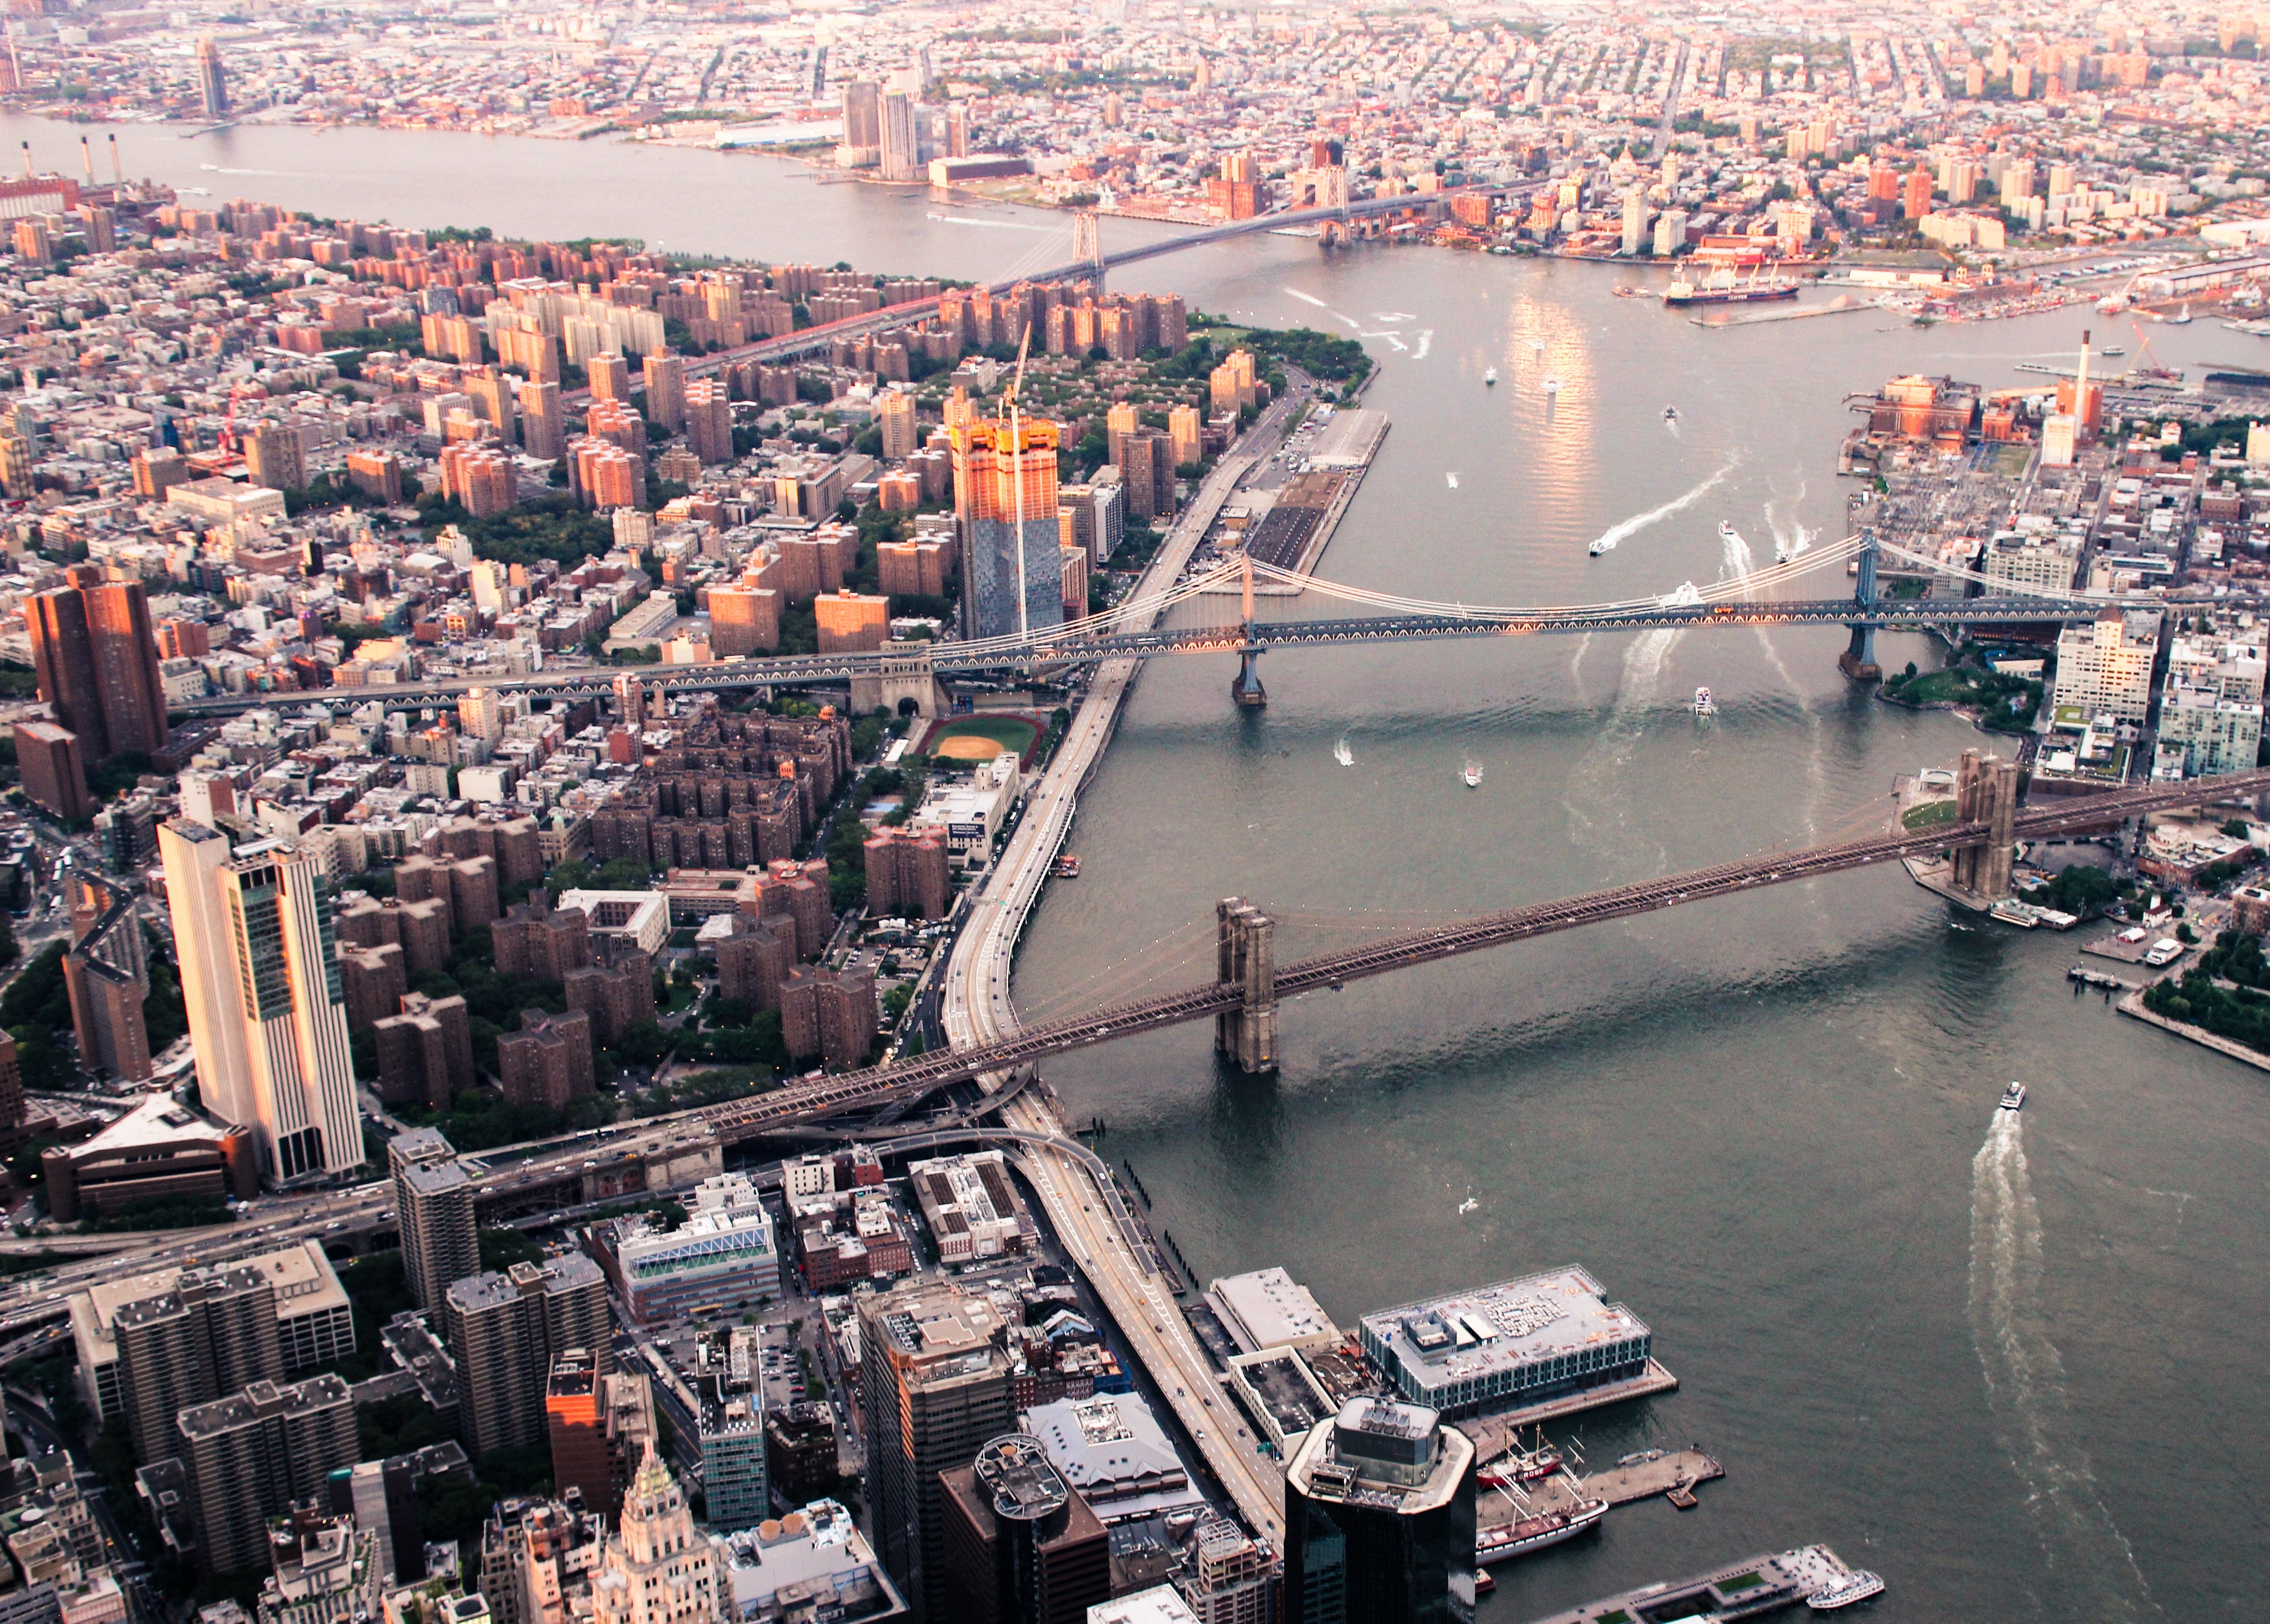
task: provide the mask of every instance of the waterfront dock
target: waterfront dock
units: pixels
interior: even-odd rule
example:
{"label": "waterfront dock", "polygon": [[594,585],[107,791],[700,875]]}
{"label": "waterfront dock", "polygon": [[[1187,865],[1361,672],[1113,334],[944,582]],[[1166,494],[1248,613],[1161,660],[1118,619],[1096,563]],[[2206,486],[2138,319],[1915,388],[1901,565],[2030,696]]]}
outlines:
{"label": "waterfront dock", "polygon": [[1605,1501],[1612,1507],[1680,1493],[1725,1476],[1724,1465],[1697,1446],[1690,1446],[1626,1465],[1612,1466],[1586,1478],[1569,1472],[1501,1490],[1485,1487],[1480,1491],[1480,1521],[1486,1527],[1529,1516],[1567,1511],[1587,1501]]}
{"label": "waterfront dock", "polygon": [[1660,1363],[1651,1356],[1642,1375],[1621,1381],[1602,1384],[1517,1409],[1462,1418],[1453,1423],[1476,1444],[1479,1460],[1487,1461],[1517,1445],[1517,1435],[1532,1427],[1610,1405],[1677,1390],[1679,1380]]}
{"label": "waterfront dock", "polygon": [[1848,1583],[1855,1573],[1824,1544],[1750,1558],[1692,1578],[1650,1585],[1556,1614],[1539,1624],[1651,1624],[1654,1620],[1679,1620],[1683,1624],[1699,1624],[1755,1616],[1803,1602],[1809,1596]]}

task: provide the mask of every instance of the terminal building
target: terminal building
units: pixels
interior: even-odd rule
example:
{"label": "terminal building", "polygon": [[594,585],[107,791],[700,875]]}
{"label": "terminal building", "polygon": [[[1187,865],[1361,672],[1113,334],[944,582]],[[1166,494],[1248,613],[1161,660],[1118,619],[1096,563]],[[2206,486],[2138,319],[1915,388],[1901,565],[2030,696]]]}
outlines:
{"label": "terminal building", "polygon": [[1280,1267],[1273,1267],[1214,1279],[1207,1287],[1206,1301],[1242,1354],[1280,1348],[1307,1351],[1338,1346],[1343,1336],[1309,1292]]}
{"label": "terminal building", "polygon": [[1362,1316],[1359,1333],[1361,1348],[1406,1398],[1455,1416],[1514,1408],[1645,1374],[1651,1354],[1651,1332],[1628,1309],[1607,1302],[1599,1284],[1583,1268],[1573,1265],[1457,1294],[1409,1304]]}

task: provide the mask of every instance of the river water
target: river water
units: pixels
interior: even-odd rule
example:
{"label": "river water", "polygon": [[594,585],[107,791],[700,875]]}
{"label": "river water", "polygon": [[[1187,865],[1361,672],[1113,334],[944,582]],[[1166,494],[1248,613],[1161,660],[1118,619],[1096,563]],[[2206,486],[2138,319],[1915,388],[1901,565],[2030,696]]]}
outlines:
{"label": "river water", "polygon": [[[1251,1080],[1218,1068],[1195,1027],[1062,1059],[1050,1073],[1077,1119],[1099,1114],[1202,1274],[1283,1264],[1339,1320],[1424,1294],[1577,1261],[1647,1320],[1681,1390],[1571,1428],[1592,1459],[1698,1441],[1728,1468],[1689,1514],[1657,1502],[1619,1509],[1586,1541],[1502,1568],[1486,1617],[1511,1621],[1754,1553],[1819,1539],[1886,1576],[1885,1620],[2244,1619],[2261,1613],[2269,1153],[2262,1074],[2072,997],[2061,976],[2077,944],[1962,919],[1895,871],[1865,871],[1598,928],[1317,994],[1283,1009],[1281,1076]],[[1960,720],[1881,706],[1836,672],[1842,632],[1733,629],[1269,654],[1265,713],[1236,713],[1223,660],[1162,661],[1148,670],[1073,834],[1083,878],[1053,888],[1027,934],[1017,993],[1031,1015],[1207,977],[1213,901],[1242,894],[1277,915],[1286,959],[1384,931],[1862,831],[1882,821],[1891,777],[1979,741]],[[1731,521],[1755,562],[1787,540],[1838,538],[1847,488],[1832,473],[1845,394],[1910,370],[2006,385],[2103,320],[2073,313],[1919,331],[1870,313],[1707,332],[1647,301],[1615,300],[1610,269],[1372,248],[1324,258],[1311,242],[1265,236],[1144,264],[1128,284],[1183,291],[1198,308],[1360,334],[1386,364],[1369,398],[1395,426],[1319,573],[1363,587],[1465,603],[1578,603],[1665,592],[1741,562],[1717,529]],[[1054,217],[931,201],[919,190],[826,184],[777,159],[660,149],[382,132],[242,130],[197,139],[123,130],[128,172],[336,214],[557,236],[634,234],[672,248],[978,278],[1065,257]],[[2149,330],[2168,364],[2260,363],[2261,342],[2202,323]],[[43,165],[77,165],[75,129],[16,119]],[[1993,1097],[2012,1076],[2032,1090],[2022,1120],[1994,1121]],[[1705,727],[1684,713],[1697,684],[1712,687],[1723,715]],[[1885,639],[1885,664],[1933,657],[1922,639]],[[1157,229],[1107,221],[1107,247]]]}

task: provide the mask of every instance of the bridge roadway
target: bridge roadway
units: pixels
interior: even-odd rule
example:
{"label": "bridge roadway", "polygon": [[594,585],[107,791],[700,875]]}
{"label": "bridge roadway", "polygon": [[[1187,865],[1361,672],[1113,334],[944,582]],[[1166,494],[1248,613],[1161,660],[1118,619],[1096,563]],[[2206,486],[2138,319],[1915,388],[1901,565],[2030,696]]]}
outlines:
{"label": "bridge roadway", "polygon": [[[1211,982],[1153,998],[1019,1029],[1013,1015],[990,1011],[982,1025],[967,1012],[1005,1001],[1013,944],[1048,864],[1042,856],[996,870],[1005,879],[999,895],[990,886],[949,982],[949,1030],[970,1046],[879,1068],[799,1082],[755,1099],[650,1119],[600,1139],[547,1148],[523,1161],[493,1166],[474,1181],[484,1220],[577,1204],[587,1170],[618,1171],[713,1138],[721,1147],[783,1128],[818,1123],[930,1094],[953,1083],[1007,1073],[1052,1055],[1207,1018],[1239,1005],[1237,988]],[[1557,931],[1984,841],[1984,826],[1966,824],[1802,849],[1489,915],[1281,966],[1275,984],[1280,997]],[[218,1228],[145,1234],[110,1255],[74,1258],[0,1287],[0,1339],[22,1339],[64,1318],[69,1293],[119,1273],[241,1257],[311,1238],[330,1242],[394,1227],[393,1190],[382,1182],[338,1191],[265,1197],[254,1221]],[[2145,812],[2270,794],[2270,768],[2224,777],[2066,799],[2018,813],[2013,833],[2021,841],[2116,823]],[[1067,738],[1066,777],[1042,784],[1012,839],[1051,854],[1070,824],[1073,790],[1108,739],[1112,722],[1091,703],[1097,720]],[[1013,1129],[1060,1135],[1062,1127],[1029,1091],[1007,1107]],[[1091,1252],[1125,1251],[1099,1234]],[[1124,691],[1093,694],[1109,701]]]}
{"label": "bridge roadway", "polygon": [[[1992,625],[2088,621],[2103,612],[2103,601],[2013,596],[1940,601],[1925,611],[1916,601],[1883,599],[1870,612],[1851,598],[1661,604],[1637,608],[1534,609],[1493,614],[1418,614],[1309,619],[1271,619],[1201,626],[1148,627],[1086,636],[1072,629],[1010,648],[941,642],[932,648],[932,668],[941,675],[966,675],[1162,656],[1234,653],[1255,644],[1265,649],[1324,649],[1379,642],[1670,628],[1688,630],[1761,626]],[[884,661],[906,658],[903,646],[883,651],[753,657],[692,667],[635,667],[648,690],[665,693],[742,690],[761,685],[799,686],[876,675]],[[619,671],[604,668],[529,677],[476,678],[314,693],[305,701],[377,701],[389,710],[417,710],[484,687],[554,698],[604,697]],[[266,705],[296,703],[303,696],[249,693],[218,696],[175,704],[171,710],[185,716],[226,716]]]}
{"label": "bridge roadway", "polygon": [[[1266,213],[1103,254],[1101,263],[1107,274],[1113,269],[1247,235],[1298,226],[1447,205],[1452,199],[1464,195],[1524,196],[1549,183],[1529,182],[1506,186],[1472,186],[1430,194],[1354,200],[1343,208],[1316,208]],[[733,363],[779,361],[813,352],[838,340],[857,339],[920,321],[935,312],[939,301],[935,298],[908,301],[687,360],[686,376],[701,376]],[[987,285],[990,293],[1005,293],[1020,283],[1077,281],[1094,278],[1098,266],[1092,261],[1076,261]],[[580,391],[564,398],[572,403],[586,397]]]}

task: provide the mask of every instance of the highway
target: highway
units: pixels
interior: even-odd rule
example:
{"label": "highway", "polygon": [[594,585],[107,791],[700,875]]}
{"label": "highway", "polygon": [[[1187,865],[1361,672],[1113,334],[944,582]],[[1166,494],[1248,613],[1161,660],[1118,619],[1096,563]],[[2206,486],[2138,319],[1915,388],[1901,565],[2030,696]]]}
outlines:
{"label": "highway", "polygon": [[[1213,1368],[1095,1157],[1064,1147],[1065,1125],[1042,1094],[1027,1089],[1002,1108],[1004,1123],[1027,1138],[1019,1160],[1060,1240],[1113,1316],[1132,1356],[1140,1361],[1250,1527],[1282,1548],[1282,1479],[1274,1465],[1258,1454]],[[1104,662],[1054,758],[973,904],[973,915],[956,941],[944,990],[944,1024],[954,1049],[985,1048],[1017,1033],[1009,986],[1016,945],[1076,813],[1078,791],[1102,757],[1140,664],[1131,658]],[[1176,580],[1220,505],[1245,469],[1264,459],[1306,406],[1304,395],[1294,389],[1258,420],[1173,530],[1138,593]]]}

